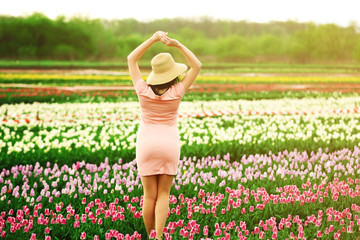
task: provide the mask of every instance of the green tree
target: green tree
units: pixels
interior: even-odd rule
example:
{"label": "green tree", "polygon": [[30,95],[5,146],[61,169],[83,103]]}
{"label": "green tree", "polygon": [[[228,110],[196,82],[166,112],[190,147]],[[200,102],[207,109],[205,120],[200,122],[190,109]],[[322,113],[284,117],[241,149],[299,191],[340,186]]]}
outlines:
{"label": "green tree", "polygon": [[[334,24],[316,25],[312,22],[306,23],[273,21],[268,23],[255,23],[243,21],[217,20],[208,16],[196,18],[183,18],[161,19],[148,22],[140,22],[134,19],[111,20],[93,19],[77,16],[68,19],[64,16],[59,16],[54,20],[49,19],[41,13],[35,13],[29,16],[21,17],[0,16],[0,57],[6,59],[37,59],[98,60],[118,58],[125,60],[126,56],[137,46],[158,30],[169,32],[169,36],[178,39],[189,47],[197,56],[226,61],[238,61],[263,59],[269,61],[275,57],[280,57],[285,59],[289,57],[296,62],[308,62],[316,60],[329,61],[338,61],[360,59],[359,52],[360,32],[355,23],[347,27],[341,27]],[[161,51],[167,51],[175,55],[174,57],[182,56],[177,49],[167,48],[161,44],[155,44],[142,58],[148,60]]]}
{"label": "green tree", "polygon": [[290,40],[290,44],[288,44],[289,48],[288,50],[289,54],[295,61],[304,63],[309,61],[313,59],[318,54],[316,53],[317,49],[316,36],[316,26],[314,23],[310,22],[304,30],[300,30],[294,33]]}
{"label": "green tree", "polygon": [[235,35],[230,35],[223,38],[219,38],[216,42],[217,45],[216,52],[217,55],[220,60],[231,61],[249,60],[253,57],[253,53],[252,53],[250,48],[249,43],[244,37],[242,37]]}

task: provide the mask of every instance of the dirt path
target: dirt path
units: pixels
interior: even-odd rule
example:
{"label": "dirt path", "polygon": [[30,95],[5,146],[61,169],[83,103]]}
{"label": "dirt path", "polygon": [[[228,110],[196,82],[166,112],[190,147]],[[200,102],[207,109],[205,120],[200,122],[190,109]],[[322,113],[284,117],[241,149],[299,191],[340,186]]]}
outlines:
{"label": "dirt path", "polygon": [[[0,69],[0,73],[22,73],[45,74],[50,74],[73,75],[102,75],[125,76],[130,74],[126,69],[121,69],[121,71],[116,71],[93,69],[68,69],[64,70],[60,69]],[[360,72],[344,73],[325,73],[319,72],[321,73],[313,72],[315,73],[303,72],[298,73],[294,72],[289,72],[257,73],[259,72],[254,73],[250,72],[239,73],[220,73],[203,71],[199,76],[232,76],[263,77],[286,76],[312,76],[335,77],[347,77],[360,76]],[[146,69],[143,71],[144,75],[151,73],[149,69]]]}
{"label": "dirt path", "polygon": [[[199,84],[195,84],[190,87],[190,91],[198,91],[203,92],[207,91],[214,92],[221,92],[234,90],[237,91],[327,91],[332,92],[336,91],[343,92],[360,92],[360,83],[322,83],[300,84],[259,83],[251,84],[240,84],[221,84],[217,83]],[[135,90],[132,85],[100,86],[95,85],[87,86],[80,85],[78,86],[42,86],[31,84],[0,84],[0,87],[5,88],[27,88],[66,91],[76,92],[81,91],[108,91],[131,90]],[[115,75],[119,76],[128,75],[128,71],[115,71],[92,69],[68,69],[64,70],[54,69],[43,69],[39,70],[35,69],[0,69],[0,73],[24,73],[47,74],[76,75]],[[228,74],[220,73],[209,73],[205,72],[200,75],[207,76],[211,75],[214,76],[218,75],[222,76],[226,75],[233,76],[264,77],[285,76],[312,76],[347,77],[360,76],[360,73],[232,73]]]}

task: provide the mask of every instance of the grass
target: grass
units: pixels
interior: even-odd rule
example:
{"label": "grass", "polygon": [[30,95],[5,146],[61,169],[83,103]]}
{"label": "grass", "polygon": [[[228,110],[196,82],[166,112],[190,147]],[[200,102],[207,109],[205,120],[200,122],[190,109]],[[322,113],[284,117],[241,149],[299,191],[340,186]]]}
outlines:
{"label": "grass", "polygon": [[[231,72],[264,72],[268,73],[277,72],[288,72],[311,73],[359,73],[360,69],[359,65],[355,63],[351,64],[303,64],[281,63],[240,63],[232,62],[234,63],[214,62],[203,62],[203,71],[208,72],[209,70],[222,73],[225,72],[233,73]],[[120,60],[90,61],[68,61],[46,60],[0,60],[0,67],[3,68],[79,68],[104,68],[118,70],[127,68],[127,62],[122,59]],[[150,68],[151,65],[149,60],[144,60],[139,62],[141,68]]]}

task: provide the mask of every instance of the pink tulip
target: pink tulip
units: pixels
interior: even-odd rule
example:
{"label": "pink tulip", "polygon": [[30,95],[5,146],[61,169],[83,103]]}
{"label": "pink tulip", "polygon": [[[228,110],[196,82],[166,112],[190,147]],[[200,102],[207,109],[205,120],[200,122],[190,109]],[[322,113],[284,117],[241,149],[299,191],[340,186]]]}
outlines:
{"label": "pink tulip", "polygon": [[221,222],[221,226],[219,226],[223,229],[226,227],[225,222]]}
{"label": "pink tulip", "polygon": [[156,231],[155,230],[151,230],[150,233],[149,238],[151,238],[151,239],[156,237]]}
{"label": "pink tulip", "polygon": [[223,233],[222,232],[219,228],[215,230],[214,234],[215,236],[219,236]]}
{"label": "pink tulip", "polygon": [[275,232],[274,234],[273,232],[272,239],[277,239],[277,233]]}
{"label": "pink tulip", "polygon": [[58,206],[57,204],[56,208],[56,212],[61,212],[61,206]]}
{"label": "pink tulip", "polygon": [[204,226],[203,231],[204,236],[205,235],[208,235],[208,226],[206,226],[208,225]]}
{"label": "pink tulip", "polygon": [[334,235],[334,239],[340,239],[340,235],[341,237],[340,233],[335,233]]}
{"label": "pink tulip", "polygon": [[284,229],[284,224],[282,223],[279,224],[279,229],[282,230]]}
{"label": "pink tulip", "polygon": [[86,233],[85,232],[81,232],[80,239],[86,239]]}
{"label": "pink tulip", "polygon": [[270,230],[269,229],[268,225],[266,224],[265,223],[263,229],[266,231]]}
{"label": "pink tulip", "polygon": [[105,235],[105,239],[108,240],[112,239],[111,238],[111,234],[110,233],[106,233]]}
{"label": "pink tulip", "polygon": [[141,218],[141,213],[137,211],[134,213],[134,218]]}

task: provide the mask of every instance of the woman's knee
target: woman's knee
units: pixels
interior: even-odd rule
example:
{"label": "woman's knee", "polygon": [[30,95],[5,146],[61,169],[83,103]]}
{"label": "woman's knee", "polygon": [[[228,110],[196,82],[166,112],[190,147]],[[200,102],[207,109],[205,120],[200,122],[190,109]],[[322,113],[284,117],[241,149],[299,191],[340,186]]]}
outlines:
{"label": "woman's knee", "polygon": [[144,194],[144,201],[147,201],[156,202],[157,199],[157,195],[153,194]]}
{"label": "woman's knee", "polygon": [[157,197],[157,192],[158,194],[157,187],[157,180],[156,176],[152,176],[150,177],[142,177],[142,181],[144,194],[144,200],[151,201],[156,201]]}

